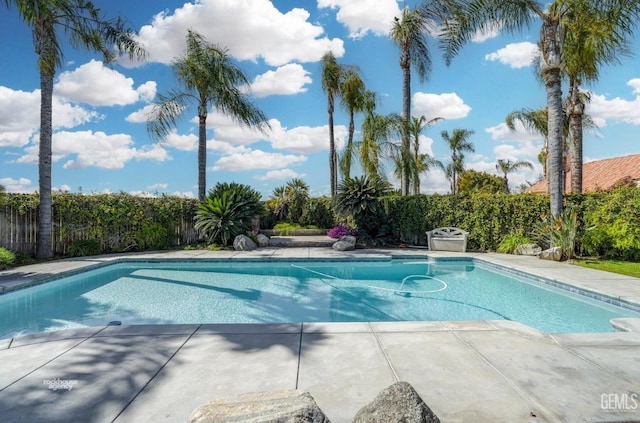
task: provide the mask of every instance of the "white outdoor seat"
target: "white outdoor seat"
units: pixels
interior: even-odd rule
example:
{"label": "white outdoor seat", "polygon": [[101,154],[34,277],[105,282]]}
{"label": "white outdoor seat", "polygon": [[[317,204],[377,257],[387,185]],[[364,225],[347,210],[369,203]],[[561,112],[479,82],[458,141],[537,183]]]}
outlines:
{"label": "white outdoor seat", "polygon": [[452,227],[443,227],[441,228],[437,228],[426,232],[427,236],[429,250],[434,251],[443,251],[466,252],[466,248],[468,235],[468,232],[458,228]]}

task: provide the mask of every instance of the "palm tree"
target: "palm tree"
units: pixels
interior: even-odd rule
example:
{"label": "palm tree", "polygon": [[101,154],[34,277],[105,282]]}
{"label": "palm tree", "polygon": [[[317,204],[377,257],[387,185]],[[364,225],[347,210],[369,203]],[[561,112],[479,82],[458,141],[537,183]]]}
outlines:
{"label": "palm tree", "polygon": [[327,94],[329,124],[329,158],[330,180],[330,192],[331,196],[335,195],[337,187],[337,155],[335,147],[334,128],[334,120],[333,115],[335,108],[335,98],[340,95],[340,88],[343,75],[343,70],[342,66],[338,64],[332,52],[330,51],[323,55],[321,60],[322,66],[322,72],[321,86],[323,91]]}
{"label": "palm tree", "polygon": [[285,189],[285,198],[287,199],[289,220],[292,222],[299,222],[302,216],[305,204],[309,198],[309,187],[305,182],[298,178],[294,178],[287,182]]}
{"label": "palm tree", "polygon": [[353,143],[353,139],[355,128],[354,116],[356,112],[360,112],[364,110],[365,92],[365,86],[360,76],[359,69],[354,66],[348,66],[343,71],[343,76],[340,85],[341,105],[349,113],[349,130],[347,143],[343,154],[340,161],[340,168],[343,178],[349,178],[354,150]]}
{"label": "palm tree", "polygon": [[[563,167],[563,122],[564,118],[561,81],[565,60],[565,42],[568,34],[571,30],[570,22],[585,13],[585,5],[593,5],[590,11],[602,9],[598,12],[610,18],[602,23],[614,26],[614,32],[629,33],[640,13],[640,2],[633,0],[612,0],[604,2],[593,0],[556,0],[549,4],[543,1],[527,0],[515,0],[507,2],[496,0],[435,0],[430,4],[442,18],[441,42],[445,52],[445,62],[450,63],[452,59],[477,31],[499,26],[508,32],[515,32],[530,26],[535,18],[539,18],[542,22],[539,41],[540,57],[540,72],[546,88],[548,115],[548,147],[550,202],[551,215],[558,216],[562,210],[562,196],[564,189]],[[627,16],[620,27],[613,18]]]}
{"label": "palm tree", "polygon": [[384,178],[383,173],[382,157],[388,134],[388,120],[386,117],[376,113],[377,101],[377,96],[375,92],[366,90],[363,96],[363,106],[364,118],[362,124],[362,140],[356,144],[359,160],[364,174],[371,179],[375,177]]}
{"label": "palm tree", "polygon": [[457,190],[457,175],[463,171],[464,152],[474,152],[475,150],[473,144],[467,140],[475,131],[464,129],[454,129],[451,136],[449,134],[446,130],[441,132],[441,136],[447,143],[452,152],[450,168],[448,166],[447,171],[451,174],[452,188],[452,194],[456,194]]}
{"label": "palm tree", "polygon": [[189,30],[186,37],[187,47],[185,55],[175,60],[172,65],[177,78],[183,89],[171,91],[167,94],[160,94],[147,123],[147,129],[150,135],[158,139],[166,137],[177,124],[178,120],[192,104],[196,104],[199,123],[198,154],[198,196],[201,201],[205,199],[206,183],[206,120],[210,106],[244,125],[257,128],[264,131],[269,126],[265,114],[242,93],[242,87],[248,85],[249,81],[241,70],[233,63],[226,50],[208,42],[197,32]]}
{"label": "palm tree", "polygon": [[590,100],[589,95],[580,89],[581,84],[597,81],[599,74],[599,68],[603,65],[620,62],[620,57],[630,54],[627,37],[631,35],[631,30],[635,25],[633,13],[633,7],[625,7],[609,10],[585,1],[577,3],[573,11],[571,19],[567,21],[567,33],[564,46],[565,60],[564,70],[568,78],[569,86],[566,104],[569,123],[569,145],[571,169],[571,193],[582,193],[583,133],[585,104]]}
{"label": "palm tree", "polygon": [[[390,39],[400,48],[400,65],[403,76],[403,108],[402,115],[406,123],[410,122],[411,114],[411,67],[416,69],[421,82],[425,82],[431,67],[431,60],[427,43],[427,32],[431,22],[427,7],[420,7],[414,10],[405,5],[401,18],[395,17],[390,32]],[[407,171],[410,166],[410,146],[409,131],[403,131],[401,155],[403,166],[401,181],[401,187],[402,195],[408,195],[410,175]]]}
{"label": "palm tree", "polygon": [[498,159],[496,166],[496,168],[498,171],[503,173],[502,182],[503,180],[503,191],[506,195],[510,193],[508,182],[508,173],[524,168],[533,169],[533,165],[527,161],[512,161],[509,159],[506,160],[502,159]]}
{"label": "palm tree", "polygon": [[548,184],[548,127],[548,109],[545,107],[533,110],[526,108],[514,111],[508,114],[506,118],[506,123],[509,129],[515,130],[515,122],[519,120],[528,131],[541,135],[544,139],[544,144],[542,149],[538,156],[539,161],[543,167],[543,175]]}
{"label": "palm tree", "polygon": [[435,167],[443,169],[443,164],[439,161],[425,153],[422,154],[418,151],[420,146],[419,141],[421,133],[428,127],[433,125],[443,119],[439,117],[437,117],[427,121],[424,115],[418,118],[413,116],[409,124],[411,147],[412,145],[412,165],[410,171],[410,179],[409,183],[413,190],[414,195],[420,194],[420,174],[428,171]]}
{"label": "palm tree", "polygon": [[269,200],[269,205],[273,210],[277,218],[281,220],[285,219],[288,214],[288,205],[286,193],[286,186],[280,186],[275,188],[271,197]]}
{"label": "palm tree", "polygon": [[24,0],[4,0],[8,9],[15,5],[19,15],[32,30],[35,51],[38,56],[38,65],[40,73],[40,131],[39,154],[39,211],[36,256],[40,258],[53,257],[51,177],[52,149],[52,106],[54,78],[57,69],[61,66],[63,58],[62,43],[60,38],[61,32],[68,37],[70,45],[74,48],[80,48],[93,51],[101,54],[105,63],[113,62],[116,58],[113,49],[114,44],[120,53],[126,52],[131,58],[144,55],[144,50],[133,38],[133,32],[126,28],[122,19],[106,19],[90,1],[83,0],[30,1]]}

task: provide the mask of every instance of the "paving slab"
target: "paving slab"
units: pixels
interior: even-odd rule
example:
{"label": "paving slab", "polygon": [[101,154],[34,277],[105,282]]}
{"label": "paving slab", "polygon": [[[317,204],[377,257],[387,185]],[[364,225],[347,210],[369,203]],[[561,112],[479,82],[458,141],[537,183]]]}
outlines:
{"label": "paving slab", "polygon": [[333,423],[350,422],[358,410],[373,400],[378,393],[388,386],[397,381],[372,331],[351,333],[320,332],[311,328],[312,332],[303,333],[297,389],[309,391],[319,406]]}
{"label": "paving slab", "polygon": [[187,336],[164,336],[148,337],[122,336],[114,337],[92,338],[52,361],[2,391],[0,395],[0,415],[3,421],[12,422],[24,421],[69,422],[111,422],[162,367],[186,340]]}
{"label": "paving slab", "polygon": [[129,422],[134,423],[143,421],[156,422],[185,422],[196,407],[208,401],[246,393],[295,389],[300,341],[300,334],[246,333],[235,334],[227,333],[193,335],[180,351],[116,420],[117,423]]}

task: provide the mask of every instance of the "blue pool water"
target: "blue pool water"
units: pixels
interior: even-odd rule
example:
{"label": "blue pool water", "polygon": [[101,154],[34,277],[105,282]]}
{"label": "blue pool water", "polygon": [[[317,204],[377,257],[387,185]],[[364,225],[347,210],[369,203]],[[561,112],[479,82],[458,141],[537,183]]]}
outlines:
{"label": "blue pool water", "polygon": [[515,320],[546,332],[595,332],[612,331],[610,319],[618,317],[640,317],[640,313],[517,276],[471,261],[436,261],[392,259],[382,261],[204,262],[122,263],[103,267],[30,288],[0,296],[0,338],[70,328],[105,325],[112,321],[120,321],[123,325],[134,324],[307,322],[472,320]]}

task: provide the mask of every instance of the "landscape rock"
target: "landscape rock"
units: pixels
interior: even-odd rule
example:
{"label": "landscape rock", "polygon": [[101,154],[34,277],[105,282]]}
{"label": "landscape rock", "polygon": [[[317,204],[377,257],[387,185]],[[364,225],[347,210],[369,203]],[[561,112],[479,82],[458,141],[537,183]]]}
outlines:
{"label": "landscape rock", "polygon": [[259,247],[267,247],[269,244],[269,237],[261,233],[257,235],[258,243]]}
{"label": "landscape rock", "polygon": [[515,250],[514,249],[514,254],[519,255],[528,255],[532,256],[540,254],[542,250],[543,249],[536,244],[522,244],[518,246],[517,246]]}
{"label": "landscape rock", "polygon": [[254,423],[331,423],[320,409],[313,398],[308,392],[297,390],[285,390],[283,391],[246,394],[226,399],[210,401],[196,408],[189,418],[187,423],[229,423],[233,422]]}
{"label": "landscape rock", "polygon": [[355,249],[356,241],[356,237],[348,235],[343,236],[336,242],[332,246],[333,249],[339,251],[349,251]]}
{"label": "landscape rock", "polygon": [[562,257],[562,248],[560,247],[555,247],[545,250],[544,250],[539,254],[539,258],[547,260],[560,261]]}
{"label": "landscape rock", "polygon": [[258,247],[252,239],[245,235],[239,235],[235,237],[233,244],[234,250],[239,251],[249,251],[254,250]]}
{"label": "landscape rock", "polygon": [[406,382],[398,382],[381,391],[374,400],[359,411],[354,418],[353,423],[376,423],[380,422],[389,423],[440,423],[439,419],[424,402],[412,386]]}

